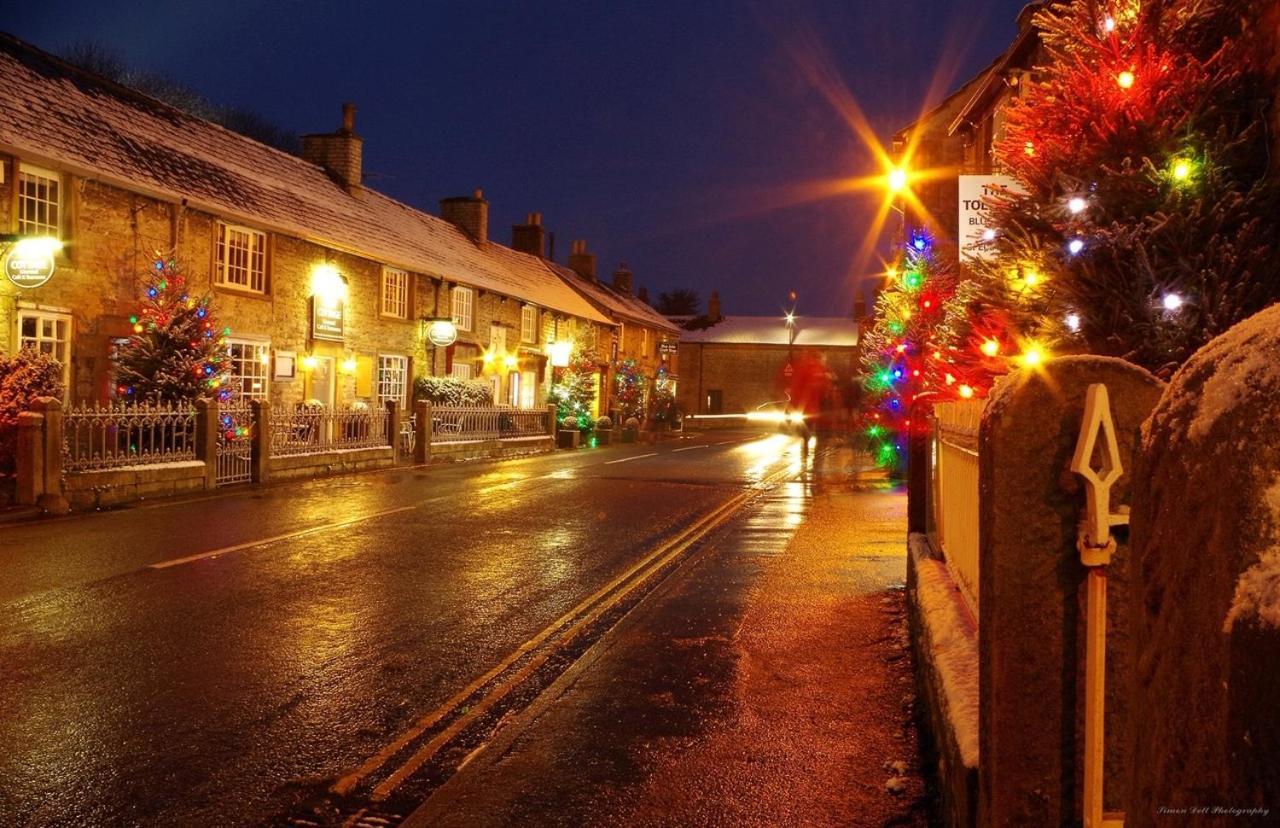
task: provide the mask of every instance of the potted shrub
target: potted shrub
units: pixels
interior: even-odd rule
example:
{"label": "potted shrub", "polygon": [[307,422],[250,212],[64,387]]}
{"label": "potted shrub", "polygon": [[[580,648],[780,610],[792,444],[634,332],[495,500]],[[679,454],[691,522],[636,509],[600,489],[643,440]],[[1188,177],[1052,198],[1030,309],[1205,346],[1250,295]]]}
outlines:
{"label": "potted shrub", "polygon": [[624,443],[631,443],[636,441],[640,426],[640,420],[636,417],[632,416],[627,419],[624,424],[624,428],[622,437]]}
{"label": "potted shrub", "polygon": [[597,445],[605,446],[610,445],[612,441],[613,425],[612,419],[608,416],[602,416],[596,422],[595,427],[597,439]]}

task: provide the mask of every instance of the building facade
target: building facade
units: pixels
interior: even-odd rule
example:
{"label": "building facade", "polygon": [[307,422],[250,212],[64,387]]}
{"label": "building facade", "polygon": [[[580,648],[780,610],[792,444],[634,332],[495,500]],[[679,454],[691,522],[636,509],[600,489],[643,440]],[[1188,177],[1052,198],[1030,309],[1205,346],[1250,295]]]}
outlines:
{"label": "building facade", "polygon": [[[14,38],[0,40],[0,211],[1,253],[10,254],[17,238],[57,238],[56,270],[43,284],[0,279],[0,353],[27,348],[52,354],[62,365],[68,401],[108,402],[116,395],[111,353],[129,336],[154,260],[176,260],[192,294],[211,294],[211,311],[227,334],[233,387],[243,396],[285,405],[308,400],[336,406],[409,399],[414,376],[449,375],[487,381],[498,404],[539,406],[547,399],[549,346],[585,327],[606,339],[617,326],[537,258],[491,242],[487,235],[488,205],[481,193],[441,202],[441,216],[428,215],[364,186],[361,176],[362,139],[355,133],[355,107],[344,106],[341,128],[332,133],[304,136],[302,157],[283,153],[64,63]],[[433,321],[453,320],[457,341],[433,345]]]}

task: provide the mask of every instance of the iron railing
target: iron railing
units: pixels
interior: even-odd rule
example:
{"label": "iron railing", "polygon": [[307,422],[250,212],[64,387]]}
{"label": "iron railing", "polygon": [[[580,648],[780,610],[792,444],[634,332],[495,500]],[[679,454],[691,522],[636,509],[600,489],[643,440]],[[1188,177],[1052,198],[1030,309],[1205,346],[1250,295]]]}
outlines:
{"label": "iron railing", "polygon": [[364,448],[389,445],[387,432],[388,414],[386,408],[334,408],[303,405],[292,409],[280,408],[273,409],[270,418],[271,435],[270,452],[272,456],[297,455],[336,450]]}
{"label": "iron railing", "polygon": [[196,460],[196,411],[189,405],[136,402],[123,402],[107,405],[74,406],[64,411],[63,470],[67,472],[83,472],[138,465]]}
{"label": "iron railing", "polygon": [[549,419],[550,413],[547,408],[523,409],[500,407],[432,407],[431,443],[439,443],[510,439],[551,435]]}
{"label": "iron railing", "polygon": [[933,433],[930,449],[931,518],[929,528],[930,539],[940,551],[971,609],[977,614],[979,599],[979,454],[978,430],[984,403],[979,400],[938,403],[934,409]]}

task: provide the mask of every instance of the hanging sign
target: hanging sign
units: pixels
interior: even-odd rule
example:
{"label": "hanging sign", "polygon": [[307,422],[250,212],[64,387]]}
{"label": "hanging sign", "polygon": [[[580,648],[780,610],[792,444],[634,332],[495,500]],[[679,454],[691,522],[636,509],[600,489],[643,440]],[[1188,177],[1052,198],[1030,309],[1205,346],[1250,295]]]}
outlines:
{"label": "hanging sign", "polygon": [[454,322],[448,319],[438,319],[431,322],[427,332],[428,340],[434,345],[440,347],[447,347],[453,344],[457,338],[457,328]]}
{"label": "hanging sign", "polygon": [[990,226],[988,197],[1025,192],[1015,178],[1005,175],[988,174],[984,175],[959,175],[959,221],[958,225],[961,261],[988,260],[995,257],[995,229]]}
{"label": "hanging sign", "polygon": [[345,318],[345,304],[342,298],[334,296],[327,296],[315,295],[312,299],[312,338],[318,340],[342,342],[344,338]]}
{"label": "hanging sign", "polygon": [[676,354],[678,351],[678,342],[670,340],[662,340],[659,345],[659,354]]}
{"label": "hanging sign", "polygon": [[40,287],[49,281],[55,270],[55,245],[41,244],[41,239],[25,239],[16,243],[5,258],[5,272],[7,277],[16,287],[29,289]]}

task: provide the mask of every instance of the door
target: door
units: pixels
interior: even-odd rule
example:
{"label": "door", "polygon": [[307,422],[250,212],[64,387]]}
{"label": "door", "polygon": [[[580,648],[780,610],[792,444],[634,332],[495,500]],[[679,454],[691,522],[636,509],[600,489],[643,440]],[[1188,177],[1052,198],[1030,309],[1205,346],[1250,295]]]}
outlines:
{"label": "door", "polygon": [[336,379],[334,371],[334,360],[330,357],[316,357],[314,366],[311,371],[311,389],[310,400],[314,400],[327,407],[332,408],[336,405]]}

